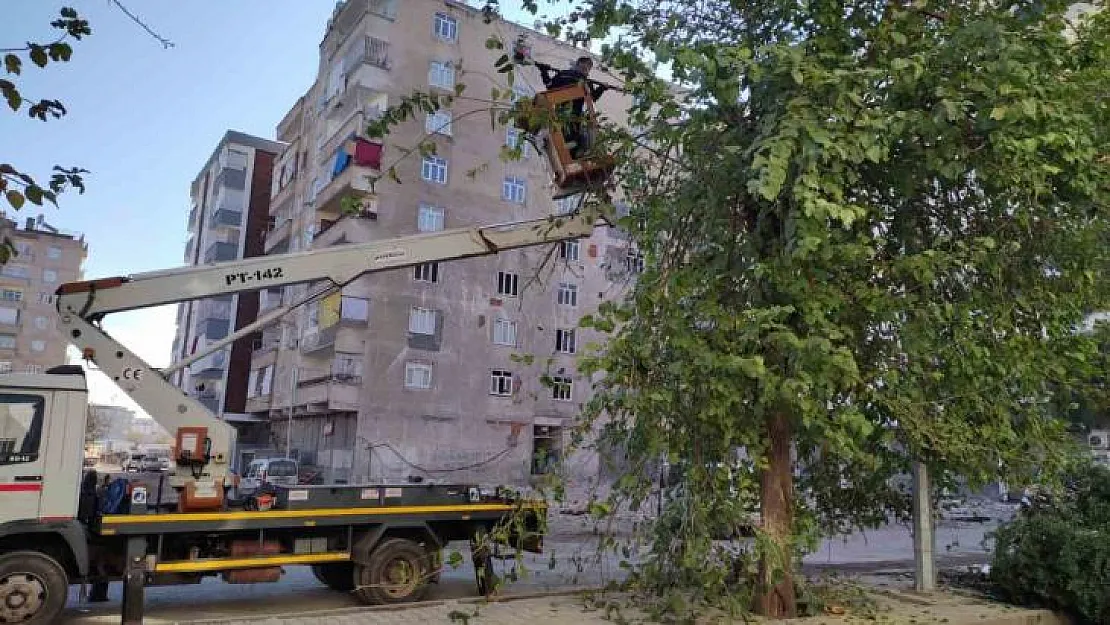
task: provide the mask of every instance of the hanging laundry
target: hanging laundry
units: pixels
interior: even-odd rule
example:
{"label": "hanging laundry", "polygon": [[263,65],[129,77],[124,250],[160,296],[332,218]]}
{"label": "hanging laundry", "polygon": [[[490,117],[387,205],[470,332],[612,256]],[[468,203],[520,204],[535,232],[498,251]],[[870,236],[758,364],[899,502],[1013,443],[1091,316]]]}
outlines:
{"label": "hanging laundry", "polygon": [[351,159],[351,155],[345,148],[345,146],[340,146],[336,152],[336,158],[332,174],[332,178],[335,178],[345,170],[349,164]]}
{"label": "hanging laundry", "polygon": [[354,160],[357,165],[380,169],[383,147],[380,143],[375,143],[363,138],[359,137],[355,139],[355,147]]}

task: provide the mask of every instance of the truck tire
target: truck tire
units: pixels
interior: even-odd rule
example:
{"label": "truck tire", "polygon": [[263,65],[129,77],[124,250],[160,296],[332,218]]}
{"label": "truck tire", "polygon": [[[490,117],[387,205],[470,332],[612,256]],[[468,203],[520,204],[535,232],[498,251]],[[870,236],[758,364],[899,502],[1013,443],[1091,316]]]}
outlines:
{"label": "truck tire", "polygon": [[427,550],[417,542],[403,538],[389,538],[382,541],[371,553],[367,564],[356,564],[354,580],[356,584],[355,593],[359,600],[368,604],[392,604],[419,601],[427,591],[428,585],[427,575],[429,568]]}
{"label": "truck tire", "polygon": [[350,592],[355,589],[354,576],[354,564],[347,562],[340,563],[320,564],[312,565],[312,570],[315,577],[324,585],[330,589],[339,592]]}
{"label": "truck tire", "polygon": [[20,623],[24,625],[48,625],[57,621],[66,604],[69,584],[65,571],[55,560],[42,553],[30,551],[19,551],[0,556],[0,623]]}

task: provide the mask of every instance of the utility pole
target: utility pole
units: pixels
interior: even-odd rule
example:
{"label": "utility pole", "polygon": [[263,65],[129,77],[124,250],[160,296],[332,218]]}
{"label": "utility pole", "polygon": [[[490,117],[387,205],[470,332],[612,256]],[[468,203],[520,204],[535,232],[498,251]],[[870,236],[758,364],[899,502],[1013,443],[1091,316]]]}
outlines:
{"label": "utility pole", "polygon": [[928,470],[925,464],[915,460],[912,466],[913,532],[915,569],[914,586],[916,592],[929,593],[935,591],[936,581],[935,558],[935,537],[930,482]]}
{"label": "utility pole", "polygon": [[286,438],[286,457],[291,459],[291,438],[293,423],[293,417],[295,408],[299,369],[294,361],[291,371],[291,381],[290,402],[288,414]]}

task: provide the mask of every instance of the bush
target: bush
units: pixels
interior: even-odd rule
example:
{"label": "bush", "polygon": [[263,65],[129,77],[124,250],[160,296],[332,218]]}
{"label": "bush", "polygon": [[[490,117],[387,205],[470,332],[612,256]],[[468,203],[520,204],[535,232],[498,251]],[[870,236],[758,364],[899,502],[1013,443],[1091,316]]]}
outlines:
{"label": "bush", "polygon": [[1041,500],[995,533],[996,544],[991,574],[997,593],[1012,602],[1066,611],[1085,623],[1110,624],[1110,469],[1093,466],[1079,472],[1061,493]]}

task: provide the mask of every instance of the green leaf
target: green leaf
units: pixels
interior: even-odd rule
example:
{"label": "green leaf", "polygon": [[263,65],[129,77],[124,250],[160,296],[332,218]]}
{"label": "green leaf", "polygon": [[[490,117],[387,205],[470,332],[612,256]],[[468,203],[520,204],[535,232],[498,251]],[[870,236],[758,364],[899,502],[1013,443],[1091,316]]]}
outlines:
{"label": "green leaf", "polygon": [[24,202],[24,198],[23,194],[16,190],[8,190],[6,193],[6,198],[12,207],[17,210],[23,206]]}
{"label": "green leaf", "polygon": [[791,73],[791,75],[795,83],[799,85],[803,84],[804,78],[803,74],[799,68],[794,68]]}
{"label": "green leaf", "polygon": [[16,74],[20,74],[21,66],[22,62],[20,58],[14,54],[9,54],[4,55],[4,66],[8,73]]}
{"label": "green leaf", "polygon": [[45,67],[48,62],[48,56],[45,48],[39,45],[33,45],[30,47],[29,55],[32,61],[39,67]]}
{"label": "green leaf", "polygon": [[30,185],[25,188],[24,193],[27,200],[36,205],[42,206],[43,194],[43,189],[36,185]]}
{"label": "green leaf", "polygon": [[504,48],[504,44],[495,36],[491,36],[485,40],[485,47],[487,50],[502,49]]}
{"label": "green leaf", "polygon": [[892,41],[898,45],[907,45],[908,40],[905,34],[896,31],[891,34]]}
{"label": "green leaf", "polygon": [[1003,120],[1006,116],[1007,108],[1003,106],[996,106],[991,110],[990,114],[990,118],[994,120]]}
{"label": "green leaf", "polygon": [[396,170],[395,165],[387,170],[387,177],[392,181],[399,185],[403,183],[402,182]]}

